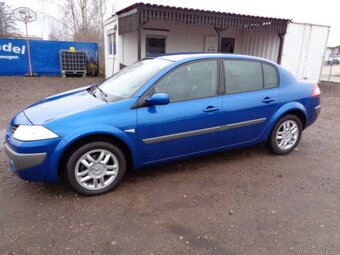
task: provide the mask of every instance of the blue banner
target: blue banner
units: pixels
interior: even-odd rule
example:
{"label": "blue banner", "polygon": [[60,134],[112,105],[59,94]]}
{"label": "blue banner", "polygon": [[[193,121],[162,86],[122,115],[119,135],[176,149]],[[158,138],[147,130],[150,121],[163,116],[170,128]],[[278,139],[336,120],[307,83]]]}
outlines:
{"label": "blue banner", "polygon": [[[88,56],[88,60],[98,61],[98,44],[96,43],[73,42],[57,41],[30,40],[30,46],[32,69],[33,73],[44,76],[53,76],[60,75],[60,63],[59,54],[60,50],[68,50],[73,47],[77,50],[85,50]],[[28,58],[28,54],[26,40],[20,39],[0,39],[0,75],[24,75],[29,73]]]}

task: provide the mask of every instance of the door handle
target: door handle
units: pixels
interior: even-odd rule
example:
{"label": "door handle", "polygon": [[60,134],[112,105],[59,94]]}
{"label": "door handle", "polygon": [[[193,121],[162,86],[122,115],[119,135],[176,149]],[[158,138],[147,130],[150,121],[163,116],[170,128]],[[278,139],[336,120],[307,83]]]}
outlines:
{"label": "door handle", "polygon": [[268,97],[264,97],[266,98],[262,99],[262,102],[266,104],[270,103],[275,101],[275,98]]}
{"label": "door handle", "polygon": [[213,106],[209,106],[202,111],[204,112],[214,112],[220,110],[219,108]]}

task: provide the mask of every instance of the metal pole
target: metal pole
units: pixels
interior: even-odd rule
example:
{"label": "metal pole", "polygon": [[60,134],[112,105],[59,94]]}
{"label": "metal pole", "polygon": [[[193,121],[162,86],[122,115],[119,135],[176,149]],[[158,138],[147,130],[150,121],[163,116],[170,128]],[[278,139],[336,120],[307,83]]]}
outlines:
{"label": "metal pole", "polygon": [[28,33],[27,22],[28,24],[26,17],[24,21],[25,22],[26,36],[26,40],[27,48],[28,56],[29,72],[29,76],[31,77],[33,76],[32,73],[31,56],[30,55],[30,46],[28,37]]}
{"label": "metal pole", "polygon": [[214,28],[218,36],[218,39],[217,52],[221,53],[219,52],[221,52],[222,44],[222,29],[217,29],[219,28],[215,27]]}
{"label": "metal pole", "polygon": [[279,39],[279,46],[278,55],[277,64],[281,64],[282,59],[283,47],[284,43],[285,35],[286,34],[278,33]]}
{"label": "metal pole", "polygon": [[141,60],[141,48],[142,32],[141,16],[141,14],[139,10],[139,17],[138,32],[138,44],[137,55],[138,61]]}
{"label": "metal pole", "polygon": [[328,78],[328,81],[329,83],[331,78],[333,66],[333,59],[332,62],[329,64],[331,64]]}

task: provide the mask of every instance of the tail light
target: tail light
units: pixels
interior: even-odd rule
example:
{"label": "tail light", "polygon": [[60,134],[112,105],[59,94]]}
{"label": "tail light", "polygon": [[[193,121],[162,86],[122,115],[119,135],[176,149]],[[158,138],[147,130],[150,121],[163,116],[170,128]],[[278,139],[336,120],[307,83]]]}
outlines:
{"label": "tail light", "polygon": [[321,95],[321,92],[319,87],[317,83],[315,84],[314,84],[313,88],[312,97],[319,96]]}

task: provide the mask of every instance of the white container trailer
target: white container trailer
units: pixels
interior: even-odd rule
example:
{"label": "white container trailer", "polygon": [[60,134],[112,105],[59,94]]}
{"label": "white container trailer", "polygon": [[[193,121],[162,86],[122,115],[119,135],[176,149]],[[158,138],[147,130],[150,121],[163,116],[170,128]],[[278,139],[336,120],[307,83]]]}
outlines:
{"label": "white container trailer", "polygon": [[297,23],[289,23],[285,37],[282,55],[281,65],[295,75],[296,78],[300,80],[304,79],[306,80],[318,82],[320,80],[321,72],[325,57],[329,32],[331,27],[321,25]]}

